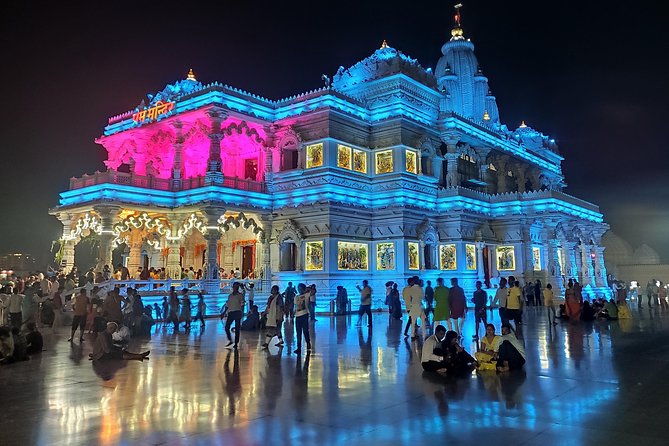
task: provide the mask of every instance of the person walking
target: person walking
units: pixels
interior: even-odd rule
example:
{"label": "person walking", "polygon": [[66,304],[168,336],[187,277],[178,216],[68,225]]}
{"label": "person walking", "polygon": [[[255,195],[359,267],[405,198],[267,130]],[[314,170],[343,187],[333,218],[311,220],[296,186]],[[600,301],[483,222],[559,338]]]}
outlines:
{"label": "person walking", "polygon": [[405,303],[406,310],[408,315],[409,315],[407,323],[404,330],[404,337],[408,337],[409,330],[412,325],[411,308],[411,299],[410,290],[414,283],[413,277],[407,278],[407,286],[403,288],[402,293],[402,297]]}
{"label": "person walking", "polygon": [[496,291],[495,296],[491,304],[491,308],[498,304],[498,310],[501,322],[504,323],[508,321],[506,314],[507,298],[508,294],[507,285],[507,278],[500,278],[499,287]]}
{"label": "person walking", "polygon": [[[234,282],[232,286],[232,293],[229,294],[226,305],[227,311],[227,317],[225,327],[225,331],[228,341],[226,348],[233,348],[236,350],[238,347],[241,326],[240,325],[243,314],[243,309],[245,302],[244,294],[240,293],[240,286],[239,282]],[[235,327],[235,334],[234,345],[231,336],[230,328],[234,321]]]}
{"label": "person walking", "polygon": [[476,290],[473,295],[472,302],[474,303],[475,325],[476,323],[475,335],[472,337],[476,340],[480,339],[479,338],[479,324],[482,323],[483,325],[484,331],[487,324],[487,318],[486,305],[488,298],[487,294],[482,288],[482,282],[477,280],[476,285]]}
{"label": "person walking", "polygon": [[372,294],[372,290],[369,286],[367,280],[363,280],[362,283],[363,287],[362,288],[358,285],[355,286],[359,290],[360,294],[359,318],[356,326],[360,327],[362,322],[362,318],[364,314],[368,314],[368,327],[372,328],[372,315],[371,310]]}
{"label": "person walking", "polygon": [[552,284],[548,283],[543,291],[543,304],[546,308],[548,319],[549,324],[557,325],[556,318],[556,314],[554,298],[554,294],[552,288]]}
{"label": "person walking", "polygon": [[421,285],[421,281],[418,276],[414,276],[412,285],[409,290],[409,294],[411,301],[410,306],[411,328],[411,339],[417,339],[417,322],[420,317],[421,323],[427,327],[425,314],[423,304],[424,293]]}
{"label": "person walking", "polygon": [[195,317],[195,321],[199,320],[201,324],[201,328],[205,328],[206,307],[207,309],[206,304],[204,300],[204,297],[201,291],[198,294],[197,312]]}
{"label": "person walking", "polygon": [[460,337],[462,335],[462,331],[467,310],[467,304],[463,289],[459,287],[457,278],[451,278],[451,287],[449,292],[450,318],[453,320],[455,331]]}
{"label": "person walking", "polygon": [[425,288],[425,299],[426,307],[425,312],[426,316],[426,320],[429,319],[430,314],[434,312],[433,301],[434,303],[434,290],[432,284],[429,279]]}
{"label": "person walking", "polygon": [[310,352],[312,347],[310,338],[308,321],[309,315],[309,305],[308,307],[309,295],[306,285],[301,282],[298,286],[298,294],[295,298],[295,324],[297,340],[297,348],[294,353],[299,354],[301,353],[302,341],[303,336],[306,343],[307,352]]}
{"label": "person walking", "polygon": [[182,291],[181,310],[179,317],[179,321],[185,323],[184,328],[186,330],[190,330],[191,326],[192,316],[192,303],[189,297],[188,292],[188,288],[184,288]]}
{"label": "person walking", "polygon": [[79,294],[75,298],[73,307],[74,311],[74,314],[71,327],[71,335],[67,342],[72,342],[77,328],[78,327],[80,331],[80,342],[83,342],[83,337],[89,302],[85,289],[81,289]]}
{"label": "person walking", "polygon": [[444,279],[440,277],[437,280],[437,285],[434,290],[434,296],[435,306],[433,316],[433,324],[437,324],[445,321],[448,326],[448,331],[452,331],[452,323],[450,319],[449,289],[449,288],[444,285]]}
{"label": "person walking", "polygon": [[270,342],[274,336],[277,336],[279,341],[276,345],[283,346],[283,339],[281,331],[284,314],[283,304],[283,300],[277,285],[273,285],[271,289],[270,295],[264,312],[263,312],[266,317],[266,326],[268,329],[266,336],[266,340],[262,347],[268,347]]}
{"label": "person walking", "polygon": [[292,282],[288,282],[287,287],[284,292],[284,306],[285,316],[291,318],[291,319],[295,317],[295,308],[294,301],[296,294],[296,290]]}
{"label": "person walking", "polygon": [[9,306],[8,304],[9,316],[10,322],[12,327],[20,328],[22,324],[22,306],[23,300],[25,296],[19,293],[19,288],[15,286],[9,299]]}

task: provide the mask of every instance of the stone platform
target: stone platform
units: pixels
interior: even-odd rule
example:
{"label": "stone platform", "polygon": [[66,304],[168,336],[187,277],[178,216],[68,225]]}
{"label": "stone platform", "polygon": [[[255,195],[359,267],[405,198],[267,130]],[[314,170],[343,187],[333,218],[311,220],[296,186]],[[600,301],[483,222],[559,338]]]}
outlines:
{"label": "stone platform", "polygon": [[[67,328],[45,336],[47,351],[29,361],[0,368],[0,399],[4,411],[0,419],[0,443],[4,445],[115,445],[120,444],[209,445],[405,445],[428,444],[595,445],[666,445],[669,440],[669,424],[666,419],[669,382],[666,378],[669,367],[669,315],[655,308],[634,313],[634,321],[572,325],[564,322],[550,331],[542,311],[530,307],[522,331],[529,359],[525,372],[506,376],[474,374],[467,379],[449,380],[424,375],[419,363],[419,345],[402,337],[403,325],[389,322],[386,314],[374,314],[374,330],[355,328],[356,317],[317,317],[313,353],[296,358],[291,324],[287,325],[286,347],[279,356],[262,349],[260,333],[243,333],[239,352],[228,351],[219,320],[209,319],[204,330],[197,326],[188,334],[157,325],[151,340],[133,342],[132,350],[152,349],[151,361],[93,366],[87,358],[94,340],[88,334],[83,345],[67,343]],[[464,333],[470,352],[474,321],[469,317]],[[492,320],[500,327],[496,311]]]}

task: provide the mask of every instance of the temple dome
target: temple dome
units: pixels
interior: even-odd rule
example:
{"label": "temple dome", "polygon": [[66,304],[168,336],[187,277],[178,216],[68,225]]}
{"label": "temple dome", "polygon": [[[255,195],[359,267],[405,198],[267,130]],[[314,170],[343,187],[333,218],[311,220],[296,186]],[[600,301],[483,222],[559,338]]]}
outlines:
{"label": "temple dome", "polygon": [[606,248],[604,252],[605,260],[606,263],[612,265],[623,265],[632,263],[633,250],[630,244],[612,231],[607,231],[602,238],[602,244]]}
{"label": "temple dome", "polygon": [[477,59],[474,53],[474,45],[470,40],[466,39],[459,23],[459,15],[456,15],[456,24],[453,30],[451,39],[442,46],[442,56],[436,65],[435,74],[439,86],[448,96],[446,104],[446,111],[452,111],[476,121],[483,121],[486,115],[486,122],[497,124],[500,119],[495,97],[489,91],[488,80],[483,74],[479,67]]}
{"label": "temple dome", "polygon": [[633,264],[642,265],[656,265],[660,264],[660,258],[657,252],[646,244],[643,244],[635,250],[632,258]]}

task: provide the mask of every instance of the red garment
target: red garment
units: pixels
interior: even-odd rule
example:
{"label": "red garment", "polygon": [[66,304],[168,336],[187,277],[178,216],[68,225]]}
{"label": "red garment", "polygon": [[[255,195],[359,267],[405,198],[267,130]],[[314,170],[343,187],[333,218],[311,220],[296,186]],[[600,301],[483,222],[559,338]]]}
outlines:
{"label": "red garment", "polygon": [[459,286],[455,286],[449,289],[449,297],[450,315],[451,319],[463,318],[465,314],[466,307],[466,301],[463,289]]}

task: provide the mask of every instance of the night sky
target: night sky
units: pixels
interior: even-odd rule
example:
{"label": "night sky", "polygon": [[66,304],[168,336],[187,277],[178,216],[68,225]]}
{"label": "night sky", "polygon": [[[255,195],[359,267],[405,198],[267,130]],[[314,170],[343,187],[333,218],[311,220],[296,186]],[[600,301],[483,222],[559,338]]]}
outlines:
{"label": "night sky", "polygon": [[[1,179],[4,208],[0,222],[0,252],[18,250],[44,256],[61,231],[61,224],[46,212],[57,203],[58,193],[67,189],[69,178],[103,169],[104,149],[94,143],[110,116],[133,109],[147,93],[159,91],[167,84],[183,78],[191,66],[202,83],[219,81],[275,100],[322,86],[321,73],[332,76],[340,65],[349,66],[373,53],[385,38],[390,45],[419,60],[424,67],[435,67],[442,45],[450,36],[453,2],[255,2],[166,2],[141,1],[91,2],[8,2],[0,9],[0,35],[3,52],[0,152],[3,160]],[[556,138],[565,159],[563,166],[570,194],[599,204],[611,228],[634,246],[647,242],[669,261],[667,139],[669,109],[667,15],[659,2],[564,2],[464,1],[462,12],[465,35],[475,44],[477,57],[497,99],[502,121],[514,129],[523,118],[530,126]]]}

